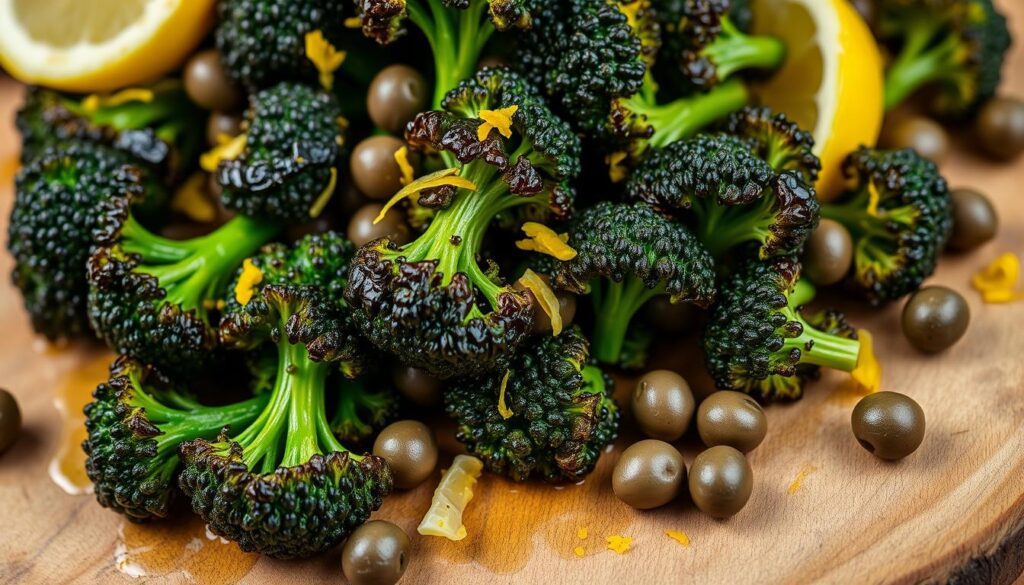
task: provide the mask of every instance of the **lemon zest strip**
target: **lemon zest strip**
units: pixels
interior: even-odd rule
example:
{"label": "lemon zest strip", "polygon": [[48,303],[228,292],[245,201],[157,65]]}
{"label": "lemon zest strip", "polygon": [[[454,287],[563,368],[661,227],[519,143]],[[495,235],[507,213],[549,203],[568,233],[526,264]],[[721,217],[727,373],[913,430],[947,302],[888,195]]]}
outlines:
{"label": "lemon zest strip", "polygon": [[881,385],[882,370],[873,348],[873,336],[867,329],[859,329],[857,332],[860,348],[856,367],[850,373],[851,379],[858,389],[866,393],[873,393],[878,391]]}
{"label": "lemon zest strip", "polygon": [[331,167],[330,171],[330,175],[328,183],[309,209],[309,216],[314,219],[320,216],[320,215],[330,200],[335,191],[338,173],[336,167]]}
{"label": "lemon zest strip", "polygon": [[362,18],[358,16],[352,16],[344,19],[343,24],[346,28],[358,29],[362,27]]}
{"label": "lemon zest strip", "polygon": [[623,163],[627,157],[627,153],[623,151],[616,151],[605,156],[605,161],[609,168],[609,179],[614,183],[618,183],[624,180],[628,176],[628,171],[626,167]]}
{"label": "lemon zest strip", "polygon": [[235,298],[237,302],[244,306],[248,304],[254,295],[256,287],[263,279],[263,272],[256,266],[255,266],[250,258],[246,258],[243,262],[242,271],[236,284],[234,290]]}
{"label": "lemon zest strip", "polygon": [[535,222],[525,222],[520,229],[526,234],[527,239],[516,241],[516,247],[522,250],[539,252],[553,257],[561,261],[566,261],[575,258],[577,254],[576,250],[567,244],[568,240],[568,233],[558,234],[546,225]]}
{"label": "lemon zest strip", "polygon": [[974,274],[971,281],[974,288],[980,292],[985,302],[991,304],[1011,302],[1024,299],[1024,292],[1013,290],[1020,276],[1021,268],[1020,260],[1015,254],[1008,252],[999,256],[987,265]]}
{"label": "lemon zest strip", "polygon": [[208,172],[215,172],[219,164],[223,160],[233,160],[238,158],[246,148],[247,140],[247,135],[243,133],[225,142],[214,147],[205,153],[200,158],[200,165],[202,169]]}
{"label": "lemon zest strip", "polygon": [[109,95],[92,94],[84,98],[81,103],[82,109],[89,113],[93,113],[103,107],[115,107],[127,103],[136,101],[146,103],[152,102],[154,98],[154,93],[151,89],[137,88],[127,88]]}
{"label": "lemon zest strip", "polygon": [[495,110],[482,109],[479,113],[479,118],[484,121],[477,129],[477,136],[479,141],[484,142],[492,129],[497,129],[501,135],[506,138],[510,138],[512,133],[511,127],[512,121],[512,116],[518,111],[518,106],[514,104],[511,106]]}
{"label": "lemon zest strip", "polygon": [[333,88],[334,73],[346,59],[347,52],[338,50],[323,36],[323,32],[318,29],[305,34],[305,53],[307,57],[314,65],[319,73],[319,82],[324,89],[330,92]]}
{"label": "lemon zest strip", "polygon": [[685,547],[689,547],[691,543],[689,537],[685,532],[676,530],[666,530],[665,535],[672,539],[676,541],[680,544]]}
{"label": "lemon zest strip", "polygon": [[175,192],[171,200],[171,209],[179,212],[196,222],[205,223],[212,222],[217,217],[217,209],[209,197],[205,196],[204,192],[207,179],[205,174],[197,172],[189,177]]}
{"label": "lemon zest strip", "polygon": [[460,169],[452,167],[444,169],[421,177],[406,185],[395,194],[383,207],[373,223],[380,223],[391,208],[402,200],[426,189],[448,185],[473,191],[477,190],[476,184],[469,180],[457,176]]}
{"label": "lemon zest strip", "polygon": [[466,455],[457,455],[448,471],[444,472],[432,498],[430,507],[417,528],[419,534],[427,536],[442,536],[454,541],[463,540],[468,534],[462,520],[465,509],[474,496],[473,488],[482,472],[483,464],[480,459]]}
{"label": "lemon zest strip", "polygon": [[512,370],[507,369],[501,382],[497,408],[500,415],[506,420],[514,415],[513,411],[507,406],[506,399],[506,393],[508,381]]}
{"label": "lemon zest strip", "polygon": [[396,150],[393,156],[400,169],[401,173],[399,180],[401,185],[405,186],[411,183],[414,179],[414,170],[408,159],[408,148],[404,145],[397,150]]}
{"label": "lemon zest strip", "polygon": [[520,283],[531,292],[541,308],[548,317],[551,322],[552,328],[552,335],[557,336],[561,333],[563,326],[560,310],[560,304],[557,297],[553,291],[544,280],[531,269],[527,269],[519,280]]}

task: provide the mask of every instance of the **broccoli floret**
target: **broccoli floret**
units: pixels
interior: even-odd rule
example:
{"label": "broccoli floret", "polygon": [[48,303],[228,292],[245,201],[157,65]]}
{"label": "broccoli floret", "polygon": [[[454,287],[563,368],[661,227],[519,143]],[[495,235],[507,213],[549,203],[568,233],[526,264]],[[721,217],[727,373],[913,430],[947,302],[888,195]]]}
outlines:
{"label": "broccoli floret", "polygon": [[100,204],[108,198],[126,197],[140,202],[145,197],[160,200],[158,185],[147,185],[145,171],[129,163],[129,158],[122,153],[98,144],[74,141],[46,148],[22,168],[16,179],[15,198],[8,229],[8,248],[14,260],[11,280],[20,291],[34,329],[52,340],[78,337],[90,332],[87,307],[88,283],[85,266],[92,247],[92,233],[100,219]]}
{"label": "broccoli floret", "polygon": [[131,156],[136,164],[148,166],[169,185],[184,177],[192,165],[203,139],[204,126],[201,112],[188,98],[179,81],[167,80],[151,87],[130,89],[108,96],[74,96],[39,87],[29,88],[24,104],[16,117],[16,125],[22,136],[22,161],[27,162],[36,157],[43,149],[70,141],[83,141],[100,143],[124,152]]}
{"label": "broccoli floret", "polygon": [[808,184],[814,185],[821,169],[820,159],[813,152],[815,142],[812,134],[800,128],[798,124],[782,113],[776,113],[766,107],[749,106],[729,116],[725,124],[725,131],[730,134],[748,140],[756,154],[767,162],[777,172],[792,170],[799,172]]}
{"label": "broccoli floret", "polygon": [[277,225],[239,215],[209,234],[186,240],[174,240],[154,234],[142,225],[132,211],[133,193],[119,193],[101,202],[99,218],[93,236],[97,246],[87,262],[88,292],[88,312],[91,324],[97,335],[116,351],[157,366],[169,373],[180,375],[198,371],[215,361],[218,346],[215,315],[223,300],[226,287],[238,265],[278,232]]}
{"label": "broccoli floret", "polygon": [[885,78],[885,105],[888,110],[902,102],[918,89],[927,86],[933,89],[930,99],[930,106],[939,113],[952,116],[969,115],[994,94],[999,84],[1004,56],[1012,42],[1005,17],[997,11],[990,0],[878,0],[877,5],[878,34],[885,41],[892,43],[897,52],[887,68]]}
{"label": "broccoli floret", "polygon": [[344,140],[344,124],[338,104],[331,94],[311,87],[292,83],[282,83],[250,96],[250,104],[243,122],[243,134],[234,140],[244,141],[244,147],[235,158],[222,158],[215,168],[218,182],[223,186],[222,199],[226,207],[247,215],[287,222],[302,222],[318,217],[335,191],[338,181],[338,168]]}
{"label": "broccoli floret", "polygon": [[330,422],[331,428],[338,440],[347,444],[362,444],[386,426],[397,419],[400,402],[398,392],[391,384],[387,377],[376,371],[365,372],[357,379],[338,378],[338,401]]}
{"label": "broccoli floret", "polygon": [[593,303],[595,320],[592,352],[599,362],[615,365],[620,362],[624,342],[632,317],[647,301],[659,295],[668,295],[672,302],[688,301],[702,307],[710,306],[715,294],[715,277],[712,259],[696,237],[681,223],[660,215],[646,203],[620,204],[603,202],[580,213],[570,227],[568,244],[577,252],[576,257],[562,264],[557,280],[559,285],[573,292],[589,294]]}
{"label": "broccoli floret", "polygon": [[843,223],[854,239],[854,262],[846,281],[847,286],[874,304],[896,299],[919,288],[924,279],[931,275],[952,229],[952,204],[947,185],[935,164],[910,150],[888,151],[862,148],[849,156],[844,163],[844,173],[852,187],[833,202],[821,206],[821,216]]}
{"label": "broccoli floret", "polygon": [[477,375],[506,366],[532,326],[532,308],[526,295],[498,279],[496,264],[485,271],[478,262],[483,236],[497,214],[529,207],[534,218],[546,215],[562,220],[570,214],[574,193],[570,181],[578,174],[580,143],[567,124],[554,116],[521,77],[505,69],[485,69],[449,93],[444,102],[445,110],[422,113],[407,127],[406,137],[413,148],[438,152],[450,167],[425,176],[404,187],[391,202],[418,195],[420,203],[438,208],[429,228],[413,242],[400,246],[385,238],[367,244],[356,254],[346,296],[365,336],[380,349],[436,376]]}
{"label": "broccoli floret", "polygon": [[126,356],[120,356],[111,367],[110,379],[95,389],[92,402],[85,406],[87,437],[82,444],[87,456],[85,467],[100,504],[124,515],[134,523],[165,518],[176,491],[175,477],[179,466],[178,448],[183,442],[198,438],[214,438],[225,427],[245,426],[251,423],[266,405],[266,395],[223,406],[207,406],[200,403],[188,393],[170,384],[151,368]]}
{"label": "broccoli floret", "polygon": [[593,469],[602,451],[617,435],[619,411],[612,397],[613,380],[596,366],[588,364],[588,342],[575,325],[558,336],[540,336],[523,346],[511,370],[476,378],[462,379],[452,385],[445,395],[446,410],[457,422],[457,439],[465,445],[468,451],[481,459],[489,471],[505,475],[519,482],[538,475],[548,481],[577,481]]}
{"label": "broccoli floret", "polygon": [[528,28],[532,22],[523,0],[356,0],[361,14],[363,34],[383,45],[389,44],[404,32],[403,27],[405,19],[421,31],[430,45],[434,63],[434,80],[433,109],[440,109],[446,94],[475,72],[484,48],[494,32]]}
{"label": "broccoli floret", "polygon": [[326,408],[329,375],[356,375],[358,343],[347,318],[348,308],[336,301],[335,292],[344,287],[352,245],[334,232],[308,237],[289,250],[275,244],[266,248],[241,269],[233,289],[245,292],[228,301],[220,329],[226,347],[250,351],[264,346],[277,347],[277,375],[266,407],[249,427],[211,441],[200,439],[182,445],[184,466],[179,485],[213,532],[239,543],[240,549],[282,558],[310,556],[332,548],[366,520],[392,488],[392,479],[385,460],[370,454],[359,455],[346,449],[333,435]]}
{"label": "broccoli floret", "polygon": [[851,372],[857,365],[861,345],[852,330],[835,312],[813,319],[821,328],[802,316],[799,306],[813,297],[813,286],[799,278],[800,266],[795,257],[779,257],[767,261],[749,260],[719,287],[719,296],[704,332],[703,343],[707,368],[718,387],[746,392],[768,401],[799,398],[802,394],[804,381],[820,367],[827,367]]}
{"label": "broccoli floret", "polygon": [[632,175],[627,187],[628,198],[645,202],[663,210],[684,210],[692,219],[693,230],[713,257],[721,258],[741,244],[753,242],[758,243],[760,258],[799,252],[807,238],[818,224],[819,206],[814,190],[794,170],[775,174],[771,166],[752,151],[750,142],[726,134],[703,134],[691,139],[677,142],[651,153]]}

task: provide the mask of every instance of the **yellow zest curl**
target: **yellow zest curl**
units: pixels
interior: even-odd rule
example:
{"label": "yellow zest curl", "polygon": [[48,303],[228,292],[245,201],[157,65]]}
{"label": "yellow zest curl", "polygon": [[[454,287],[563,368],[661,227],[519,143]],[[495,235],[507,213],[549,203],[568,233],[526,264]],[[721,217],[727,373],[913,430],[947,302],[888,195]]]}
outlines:
{"label": "yellow zest curl", "polygon": [[236,301],[243,305],[247,305],[253,297],[257,285],[263,281],[263,274],[261,270],[253,264],[251,259],[247,258],[243,262],[242,272],[235,286],[234,292]]}
{"label": "yellow zest curl", "polygon": [[869,182],[868,187],[868,192],[869,196],[868,205],[866,210],[869,215],[876,217],[880,217],[878,210],[878,205],[880,200],[880,196],[877,189],[874,184]]}
{"label": "yellow zest curl", "polygon": [[1021,267],[1019,258],[1015,254],[1007,252],[1001,255],[976,273],[972,278],[972,284],[981,294],[985,302],[991,304],[1011,302],[1024,299],[1024,292],[1014,290],[1020,275]]}
{"label": "yellow zest curl", "polygon": [[362,28],[362,18],[358,16],[354,16],[352,17],[348,17],[344,19],[343,24],[346,28],[357,29]]}
{"label": "yellow zest curl", "polygon": [[320,215],[330,200],[335,191],[337,180],[337,170],[335,166],[330,169],[330,177],[328,183],[310,208],[309,212],[309,216],[315,219]]}
{"label": "yellow zest curl", "polygon": [[531,269],[527,269],[518,282],[531,292],[541,308],[548,317],[551,322],[552,328],[552,335],[557,336],[561,333],[563,326],[560,310],[560,304],[556,295],[544,280]]}
{"label": "yellow zest curl", "polygon": [[448,185],[473,191],[477,190],[476,184],[469,180],[457,176],[459,172],[459,168],[446,168],[419,178],[406,185],[401,189],[387,202],[374,220],[374,224],[379,223],[391,208],[402,200],[426,189],[436,188],[441,186]]}
{"label": "yellow zest curl", "polygon": [[607,537],[606,536],[607,548],[621,555],[628,551],[631,547],[632,541],[631,537],[616,535],[611,535]]}
{"label": "yellow zest curl", "polygon": [[331,91],[333,87],[334,73],[343,63],[347,55],[346,51],[338,51],[329,41],[324,38],[322,31],[318,29],[305,34],[305,53],[307,57],[314,65],[319,73],[319,81],[324,90]]}
{"label": "yellow zest curl", "polygon": [[508,381],[512,370],[506,370],[506,371],[501,382],[498,403],[498,411],[504,420],[505,419],[511,418],[514,414],[510,408],[506,405],[506,393]]}
{"label": "yellow zest curl", "polygon": [[567,244],[568,238],[568,233],[558,234],[544,224],[533,222],[525,222],[521,228],[526,235],[528,239],[516,241],[516,247],[522,250],[539,252],[553,257],[561,261],[571,260],[576,257],[577,252]]}
{"label": "yellow zest curl", "polygon": [[616,151],[605,156],[605,161],[609,168],[609,179],[614,183],[618,183],[626,179],[628,175],[628,169],[623,163],[627,157],[627,153],[623,151]]}
{"label": "yellow zest curl", "polygon": [[205,153],[200,158],[200,165],[202,169],[208,172],[215,172],[219,164],[222,160],[234,160],[238,158],[245,149],[247,142],[247,135],[243,133],[225,142],[214,147]]}
{"label": "yellow zest curl", "polygon": [[175,192],[170,203],[171,209],[179,212],[195,222],[206,223],[214,221],[217,216],[217,209],[210,197],[206,195],[205,191],[208,178],[204,173],[196,172],[189,177]]}
{"label": "yellow zest curl", "polygon": [[860,390],[866,393],[873,393],[878,391],[881,385],[882,370],[873,350],[873,338],[870,332],[865,329],[859,329],[857,333],[860,346],[857,365],[850,375],[853,382]]}
{"label": "yellow zest curl", "polygon": [[396,150],[393,156],[401,172],[400,184],[404,186],[410,184],[414,179],[414,170],[408,159],[408,150],[407,146],[403,146]]}
{"label": "yellow zest curl", "polygon": [[484,109],[479,112],[479,118],[484,121],[477,129],[478,140],[482,142],[486,139],[492,129],[497,129],[501,135],[506,138],[510,138],[512,133],[511,127],[512,121],[512,117],[518,110],[518,105],[513,105],[508,107],[496,110],[490,110]]}
{"label": "yellow zest curl", "polygon": [[691,543],[688,536],[685,532],[681,531],[673,530],[666,530],[665,535],[672,539],[676,541],[680,544],[685,547],[689,547]]}
{"label": "yellow zest curl", "polygon": [[128,88],[109,95],[92,94],[84,98],[81,104],[82,108],[87,112],[91,113],[96,111],[103,107],[115,107],[127,103],[136,101],[146,103],[152,102],[154,98],[154,93],[151,89],[135,88]]}

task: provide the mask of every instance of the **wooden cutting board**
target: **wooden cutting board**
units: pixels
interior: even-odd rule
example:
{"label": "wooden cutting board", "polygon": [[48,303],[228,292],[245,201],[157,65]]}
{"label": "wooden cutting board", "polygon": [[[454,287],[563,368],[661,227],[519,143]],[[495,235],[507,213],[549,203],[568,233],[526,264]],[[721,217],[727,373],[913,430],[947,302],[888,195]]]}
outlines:
{"label": "wooden cutting board", "polygon": [[[970,304],[973,322],[965,338],[948,352],[928,358],[912,350],[899,333],[899,304],[877,311],[840,302],[854,322],[873,331],[884,368],[884,388],[911,394],[927,412],[928,432],[920,451],[898,464],[878,461],[857,445],[850,431],[849,414],[858,397],[842,375],[825,375],[798,404],[768,408],[770,430],[764,443],[750,455],[756,485],[748,507],[730,521],[709,520],[684,501],[655,511],[637,512],[618,502],[611,493],[609,474],[621,448],[637,437],[623,436],[584,483],[559,487],[537,484],[520,485],[485,475],[464,519],[470,536],[458,543],[416,535],[415,527],[426,508],[438,476],[417,489],[392,496],[374,517],[396,522],[413,537],[413,555],[404,583],[670,583],[822,582],[845,583],[943,581],[953,578],[962,583],[1013,583],[1024,567],[1024,305],[984,305],[968,284],[970,274],[1004,250],[1024,254],[1024,159],[1013,165],[995,165],[973,155],[974,147],[965,143],[943,168],[954,186],[973,186],[993,196],[1003,221],[998,240],[969,255],[946,257],[932,280],[962,291]],[[14,392],[23,410],[26,430],[15,447],[0,458],[0,583],[179,583],[301,583],[342,581],[337,551],[307,561],[282,562],[247,554],[208,535],[190,513],[170,523],[138,527],[99,507],[88,493],[81,469],[81,408],[93,386],[104,377],[109,355],[95,347],[52,348],[31,334],[19,297],[2,277],[0,287],[0,384]],[[10,122],[21,93],[16,84],[0,82],[0,223],[5,232],[17,142]],[[701,393],[710,388],[686,343],[663,351],[658,363],[685,372]],[[1018,45],[1006,66],[1005,92],[1024,97],[1024,50]],[[1003,0],[1017,39],[1024,39],[1024,2]],[[622,556],[605,548],[609,534],[632,537],[632,548]],[[449,425],[438,425],[446,465],[457,450]],[[680,444],[689,463],[699,446],[690,436]],[[665,535],[666,530],[683,531],[690,541],[685,546]],[[0,254],[0,273],[7,274],[11,261]]]}

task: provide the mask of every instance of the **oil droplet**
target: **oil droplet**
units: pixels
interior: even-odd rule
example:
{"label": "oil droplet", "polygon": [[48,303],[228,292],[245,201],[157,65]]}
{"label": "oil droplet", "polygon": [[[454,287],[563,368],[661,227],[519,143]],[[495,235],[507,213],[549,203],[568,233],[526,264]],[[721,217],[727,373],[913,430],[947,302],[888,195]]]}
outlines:
{"label": "oil droplet", "polygon": [[49,464],[49,474],[52,480],[67,493],[73,495],[92,493],[92,486],[85,472],[85,454],[80,446],[86,437],[82,409],[91,399],[92,392],[99,383],[107,379],[110,365],[115,357],[109,351],[91,351],[81,364],[68,373],[56,385],[54,404],[62,420],[62,438],[56,454]]}
{"label": "oil droplet", "polygon": [[258,554],[242,552],[236,545],[218,537],[209,530],[199,517],[191,514],[184,514],[161,522],[140,525],[124,521],[119,530],[118,541],[114,551],[114,565],[119,572],[134,578],[162,578],[174,581],[184,581],[214,585],[219,585],[237,582],[248,574],[259,558]]}

